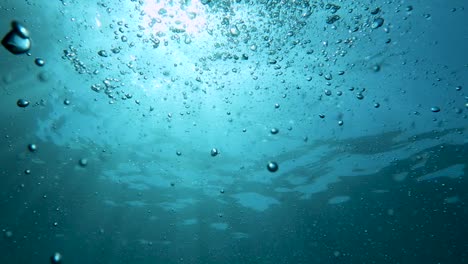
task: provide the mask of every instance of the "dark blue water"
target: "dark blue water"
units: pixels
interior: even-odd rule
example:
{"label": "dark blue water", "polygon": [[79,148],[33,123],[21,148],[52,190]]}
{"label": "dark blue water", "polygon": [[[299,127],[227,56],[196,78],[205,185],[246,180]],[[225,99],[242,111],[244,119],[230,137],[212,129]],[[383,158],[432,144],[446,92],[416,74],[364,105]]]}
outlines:
{"label": "dark blue water", "polygon": [[409,263],[450,264],[468,263],[468,136],[468,38],[466,1],[314,1],[182,0],[32,1],[4,0],[0,2],[0,36],[9,40],[0,49],[1,137],[0,190],[0,263],[234,263],[289,263],[404,264]]}

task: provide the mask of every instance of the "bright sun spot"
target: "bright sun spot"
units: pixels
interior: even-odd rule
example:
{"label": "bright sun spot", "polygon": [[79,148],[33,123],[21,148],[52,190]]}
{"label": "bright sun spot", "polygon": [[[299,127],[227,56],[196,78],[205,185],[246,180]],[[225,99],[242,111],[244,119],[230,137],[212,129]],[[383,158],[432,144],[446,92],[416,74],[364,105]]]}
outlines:
{"label": "bright sun spot", "polygon": [[192,0],[187,4],[181,3],[185,1],[152,0],[146,0],[143,7],[146,15],[144,19],[144,23],[150,26],[150,33],[166,33],[169,31],[176,33],[181,33],[185,32],[192,36],[196,35],[202,31],[206,24],[205,11],[204,5],[198,0]]}

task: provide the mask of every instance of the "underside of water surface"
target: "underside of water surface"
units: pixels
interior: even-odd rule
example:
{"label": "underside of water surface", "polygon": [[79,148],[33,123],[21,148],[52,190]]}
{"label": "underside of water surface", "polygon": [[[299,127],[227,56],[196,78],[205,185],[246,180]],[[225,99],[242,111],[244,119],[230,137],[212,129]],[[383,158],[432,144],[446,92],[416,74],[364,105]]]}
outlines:
{"label": "underside of water surface", "polygon": [[468,136],[468,35],[466,1],[404,0],[313,1],[309,0],[109,0],[91,1],[65,0],[4,0],[0,2],[0,108],[0,263],[114,264],[119,263],[272,264],[374,264],[455,264],[468,263]]}

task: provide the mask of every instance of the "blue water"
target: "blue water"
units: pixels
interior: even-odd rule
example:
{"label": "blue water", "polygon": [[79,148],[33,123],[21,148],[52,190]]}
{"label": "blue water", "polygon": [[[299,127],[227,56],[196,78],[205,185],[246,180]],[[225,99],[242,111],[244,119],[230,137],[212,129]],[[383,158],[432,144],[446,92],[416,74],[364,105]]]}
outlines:
{"label": "blue water", "polygon": [[0,46],[1,137],[0,190],[0,263],[256,263],[305,263],[388,263],[395,264],[418,263],[449,264],[468,263],[468,136],[468,36],[466,0],[369,1],[239,0],[176,0],[32,1],[4,0],[0,2],[0,38],[12,31],[11,21],[16,21],[29,31],[31,46],[26,54],[15,54]]}

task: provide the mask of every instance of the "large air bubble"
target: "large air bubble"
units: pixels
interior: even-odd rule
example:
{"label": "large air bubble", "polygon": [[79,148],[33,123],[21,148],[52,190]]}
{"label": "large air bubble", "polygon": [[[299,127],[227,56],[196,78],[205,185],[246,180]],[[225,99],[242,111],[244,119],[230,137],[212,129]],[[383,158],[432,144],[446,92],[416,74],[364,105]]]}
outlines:
{"label": "large air bubble", "polygon": [[24,26],[14,20],[12,23],[12,28],[10,32],[6,34],[2,41],[2,45],[9,51],[13,54],[17,55],[26,53],[30,50],[31,46],[31,42],[28,30]]}

